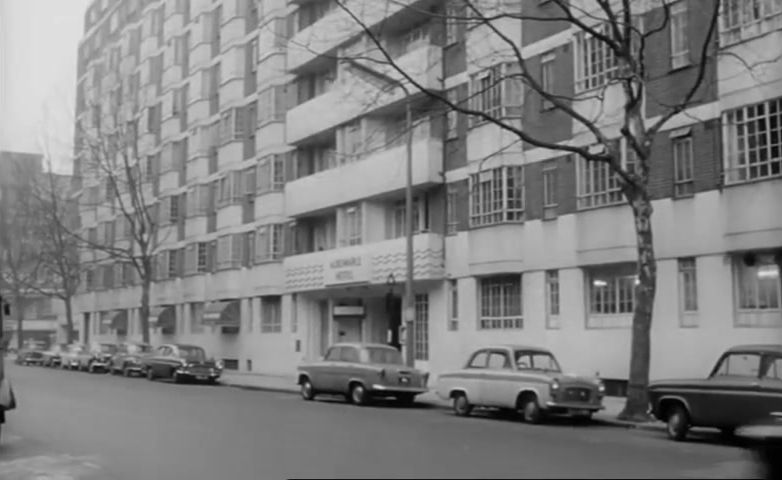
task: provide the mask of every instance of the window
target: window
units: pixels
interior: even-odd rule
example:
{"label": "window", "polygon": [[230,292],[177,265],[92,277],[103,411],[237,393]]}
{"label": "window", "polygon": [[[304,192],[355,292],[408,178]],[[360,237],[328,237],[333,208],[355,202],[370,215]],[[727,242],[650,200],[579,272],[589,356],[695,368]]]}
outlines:
{"label": "window", "polygon": [[732,353],[724,357],[715,371],[714,376],[733,376],[759,378],[760,360],[760,355],[752,353]]}
{"label": "window", "polygon": [[522,296],[521,275],[509,275],[481,279],[479,293],[480,315],[478,329],[523,329]]}
{"label": "window", "polygon": [[258,117],[258,124],[262,126],[270,122],[277,121],[284,121],[287,108],[287,91],[285,86],[278,85],[266,89],[258,93],[258,109],[257,113]]}
{"label": "window", "polygon": [[676,69],[690,64],[689,53],[688,22],[688,15],[687,2],[683,0],[673,4],[670,8],[670,31],[671,53],[671,68]]}
{"label": "window", "polygon": [[690,196],[694,194],[694,171],[693,146],[692,137],[686,136],[672,139],[672,144],[674,167],[675,176],[674,179],[674,193],[676,197]]}
{"label": "window", "polygon": [[[413,198],[412,210],[413,214],[412,223],[414,235],[428,230],[429,225],[428,210],[428,198],[422,197]],[[390,238],[399,238],[405,236],[406,232],[406,200],[401,200],[394,203],[391,212],[392,216]]]}
{"label": "window", "polygon": [[682,312],[689,313],[697,312],[698,308],[697,289],[697,275],[696,262],[694,258],[683,258],[678,260],[679,283],[680,301]]}
{"label": "window", "polygon": [[414,323],[414,356],[416,360],[428,361],[429,357],[429,303],[427,294],[416,294],[414,300],[414,308],[415,312]]}
{"label": "window", "polygon": [[777,380],[779,381],[782,380],[782,357],[769,357],[766,362],[767,365],[762,378]]}
{"label": "window", "polygon": [[447,185],[447,196],[446,200],[447,204],[447,217],[446,232],[449,236],[457,233],[459,224],[459,217],[457,207],[458,203],[458,192],[457,185],[453,183]]}
{"label": "window", "polygon": [[197,272],[204,273],[208,271],[208,254],[209,246],[208,242],[199,242],[197,245]]}
{"label": "window", "polygon": [[[560,291],[558,270],[550,270],[545,272],[547,313],[548,317],[557,317],[560,313]],[[551,324],[548,328],[552,328]]]}
{"label": "window", "polygon": [[[458,121],[459,113],[455,110],[447,106],[446,116],[446,139],[449,140],[458,137]],[[458,88],[456,87],[446,91],[446,99],[453,104],[458,105],[459,103],[458,92]]]}
{"label": "window", "polygon": [[449,305],[449,314],[448,331],[454,331],[458,330],[459,306],[458,281],[454,279],[448,281]]}
{"label": "window", "polygon": [[779,266],[775,264],[771,255],[755,254],[748,254],[743,257],[737,258],[735,264],[738,305],[739,310],[746,311],[764,311],[780,309],[780,275]]}
{"label": "window", "polygon": [[261,306],[261,333],[278,333],[282,331],[281,296],[260,296]]}
{"label": "window", "polygon": [[[601,87],[614,77],[618,67],[614,53],[605,42],[582,31],[577,34],[575,47],[576,69],[576,91],[579,92]],[[594,28],[600,34],[610,35],[610,27],[607,22]]]}
{"label": "window", "polygon": [[607,163],[590,161],[585,160],[583,157],[578,157],[577,164],[578,194],[577,204],[579,208],[589,208],[593,207],[620,204],[623,200],[619,179]]}
{"label": "window", "polygon": [[[494,66],[473,76],[470,83],[470,101],[472,109],[486,114],[490,116],[499,118],[520,117],[523,97],[523,85],[520,75],[520,65],[513,63],[507,63]],[[481,116],[470,116],[471,126],[476,126],[486,122]]]}
{"label": "window", "polygon": [[471,191],[470,196],[470,222],[472,226],[479,226],[510,222],[522,221],[524,217],[524,176],[523,166],[506,166],[484,171],[470,176]]}
{"label": "window", "polygon": [[779,28],[777,17],[782,13],[782,1],[778,0],[724,0],[723,5],[723,29],[721,33],[721,44],[726,45],[748,39]]}
{"label": "window", "polygon": [[362,210],[360,205],[343,208],[339,210],[338,222],[340,235],[339,236],[339,242],[340,246],[358,245],[362,243]]}
{"label": "window", "polygon": [[558,173],[556,163],[552,163],[545,165],[542,171],[543,181],[543,196],[544,218],[549,218],[556,216],[558,203]]}
{"label": "window", "polygon": [[[554,77],[555,79],[554,69],[555,53],[548,53],[541,56],[541,86],[544,92],[549,93],[554,93]],[[554,107],[553,103],[543,97],[542,102],[542,110],[548,110]]]}
{"label": "window", "polygon": [[459,42],[459,28],[461,21],[461,17],[465,17],[464,5],[459,2],[446,2],[446,41],[445,45],[447,46]]}
{"label": "window", "polygon": [[488,361],[488,357],[489,353],[486,351],[479,351],[473,356],[468,365],[468,368],[475,369],[483,369],[487,367]]}
{"label": "window", "polygon": [[337,131],[338,163],[340,164],[349,163],[358,160],[362,154],[363,146],[362,130],[360,120],[342,127]]}
{"label": "window", "polygon": [[175,195],[169,197],[168,204],[169,202],[169,216],[168,220],[170,224],[174,224],[178,223],[179,219],[179,196]]}
{"label": "window", "polygon": [[634,264],[625,264],[627,265],[609,266],[596,268],[588,270],[589,308],[589,313],[597,315],[632,314],[635,306],[635,286],[637,282],[637,277]]}
{"label": "window", "polygon": [[292,151],[284,154],[277,154],[261,158],[258,164],[256,178],[257,193],[260,194],[273,191],[281,191],[284,187],[286,180],[286,164],[293,161],[292,156]]}
{"label": "window", "polygon": [[255,262],[260,263],[277,260],[282,257],[283,237],[283,224],[270,224],[258,227],[255,245]]}
{"label": "window", "polygon": [[776,99],[743,107],[727,112],[724,116],[726,152],[726,173],[728,182],[739,182],[780,176],[782,172],[782,97]]}

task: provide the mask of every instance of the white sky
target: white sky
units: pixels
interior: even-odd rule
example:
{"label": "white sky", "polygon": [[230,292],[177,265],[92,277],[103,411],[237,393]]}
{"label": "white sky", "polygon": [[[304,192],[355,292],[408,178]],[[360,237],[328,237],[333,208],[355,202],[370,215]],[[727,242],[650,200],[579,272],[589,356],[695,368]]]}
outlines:
{"label": "white sky", "polygon": [[55,170],[69,173],[72,140],[78,42],[83,32],[83,17],[90,0],[0,0],[0,150],[44,153],[50,151],[55,164]]}

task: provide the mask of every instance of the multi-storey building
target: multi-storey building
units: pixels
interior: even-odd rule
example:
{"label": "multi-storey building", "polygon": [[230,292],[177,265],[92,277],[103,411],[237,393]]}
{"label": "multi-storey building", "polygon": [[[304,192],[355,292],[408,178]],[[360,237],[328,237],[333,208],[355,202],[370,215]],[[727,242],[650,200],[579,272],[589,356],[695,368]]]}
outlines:
{"label": "multi-storey building", "polygon": [[[158,341],[170,337],[199,343],[241,370],[291,374],[299,359],[318,357],[330,342],[360,340],[398,344],[405,265],[405,107],[413,111],[414,341],[416,362],[434,374],[462,363],[467,350],[478,344],[512,342],[548,345],[566,366],[622,382],[628,375],[636,250],[631,212],[623,202],[616,179],[604,166],[526,144],[489,122],[443,110],[437,101],[406,84],[349,14],[332,1],[159,1],[113,3],[89,19],[82,49],[82,82],[95,76],[113,44],[136,49],[130,78],[142,71],[144,85],[151,85],[158,144],[147,153],[161,163],[149,179],[158,179],[161,219],[173,232],[161,248],[159,274],[153,289]],[[736,55],[714,55],[694,106],[670,121],[655,139],[651,183],[659,277],[652,336],[652,377],[704,373],[718,352],[732,343],[778,341],[782,324],[780,269],[782,261],[782,216],[774,211],[782,199],[782,76],[773,46],[780,44],[782,8],[772,1],[753,11],[731,0],[725,4],[715,48]],[[420,85],[490,115],[511,121],[545,141],[590,144],[583,127],[511,79],[496,81],[518,68],[509,44],[486,26],[467,28],[457,2],[411,1],[399,2],[352,2],[356,15],[377,32],[387,54]],[[503,18],[494,24],[517,46],[546,87],[574,99],[575,108],[594,113],[594,95],[613,74],[608,50],[567,23]],[[672,7],[670,21],[647,50],[649,77],[645,114],[651,121],[692,81],[708,24],[707,9],[683,0]],[[81,309],[93,321],[84,334],[114,336],[110,317],[131,336],[138,302],[137,287],[116,288],[103,281],[84,294]],[[600,127],[617,134],[613,88],[606,89]],[[657,24],[662,12],[645,1],[639,24]],[[535,15],[553,15],[553,2],[522,2]]]}

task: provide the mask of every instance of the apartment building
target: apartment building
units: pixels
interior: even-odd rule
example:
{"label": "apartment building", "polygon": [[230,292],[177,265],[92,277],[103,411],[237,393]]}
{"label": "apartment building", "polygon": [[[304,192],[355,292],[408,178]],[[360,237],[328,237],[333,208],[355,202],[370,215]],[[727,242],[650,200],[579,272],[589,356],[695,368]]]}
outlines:
{"label": "apartment building", "polygon": [[[159,1],[108,3],[90,18],[82,48],[82,80],[86,83],[110,56],[108,45],[136,45],[128,76],[141,75],[157,106],[148,109],[155,139],[147,153],[149,182],[156,183],[160,220],[170,232],[160,244],[158,276],[154,285],[155,342],[174,339],[202,344],[234,369],[291,374],[299,360],[319,357],[332,342],[358,340],[398,344],[405,271],[405,112],[408,105],[413,114],[414,340],[416,363],[435,374],[461,365],[471,347],[489,343],[534,343],[552,348],[566,369],[594,373],[621,385],[628,375],[634,284],[635,242],[631,212],[623,202],[617,181],[605,167],[524,143],[489,122],[448,111],[404,81],[353,19],[332,1]],[[652,377],[705,374],[719,352],[731,344],[779,341],[782,319],[780,278],[782,217],[773,210],[782,200],[782,70],[773,53],[781,38],[779,1],[748,10],[738,0],[725,2],[717,48],[734,55],[717,55],[709,67],[696,105],[667,124],[654,141],[652,190],[659,279],[652,335]],[[413,0],[401,2],[364,2],[354,11],[369,27],[377,27],[385,52],[420,85],[480,111],[512,121],[543,140],[590,144],[583,128],[511,79],[495,81],[516,70],[511,47],[487,27],[470,27],[446,17],[465,15],[456,2]],[[590,98],[613,75],[608,49],[566,24],[504,18],[494,24],[518,46],[543,83],[588,114],[597,107]],[[691,82],[707,26],[707,7],[683,0],[672,7],[671,20],[648,51],[649,87],[645,113],[651,121]],[[85,337],[137,336],[138,287],[109,263],[89,281],[81,302]],[[616,129],[614,86],[607,88],[601,128]],[[656,25],[663,13],[650,4],[638,15],[641,25]],[[523,2],[534,15],[552,15],[557,7],[550,2]],[[110,217],[84,226],[99,229]]]}

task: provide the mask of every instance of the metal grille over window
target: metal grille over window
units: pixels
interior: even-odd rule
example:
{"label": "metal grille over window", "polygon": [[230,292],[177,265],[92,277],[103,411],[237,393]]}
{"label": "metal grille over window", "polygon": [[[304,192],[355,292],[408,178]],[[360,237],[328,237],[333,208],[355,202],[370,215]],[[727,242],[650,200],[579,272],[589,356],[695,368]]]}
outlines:
{"label": "metal grille over window", "polygon": [[522,296],[521,275],[513,275],[511,276],[489,277],[480,280],[480,308],[479,329],[523,329]]}
{"label": "metal grille over window", "polygon": [[414,338],[414,349],[415,359],[425,361],[429,360],[429,301],[427,293],[415,295],[414,305],[415,309]]}
{"label": "metal grille over window", "polygon": [[510,166],[487,170],[470,176],[470,202],[471,206],[470,213],[470,222],[472,226],[479,226],[510,222],[524,221],[524,173],[523,166]]}
{"label": "metal grille over window", "polygon": [[774,177],[782,175],[782,97],[769,101],[750,105],[727,112],[724,117],[726,154],[727,158],[726,181],[732,183]]}

